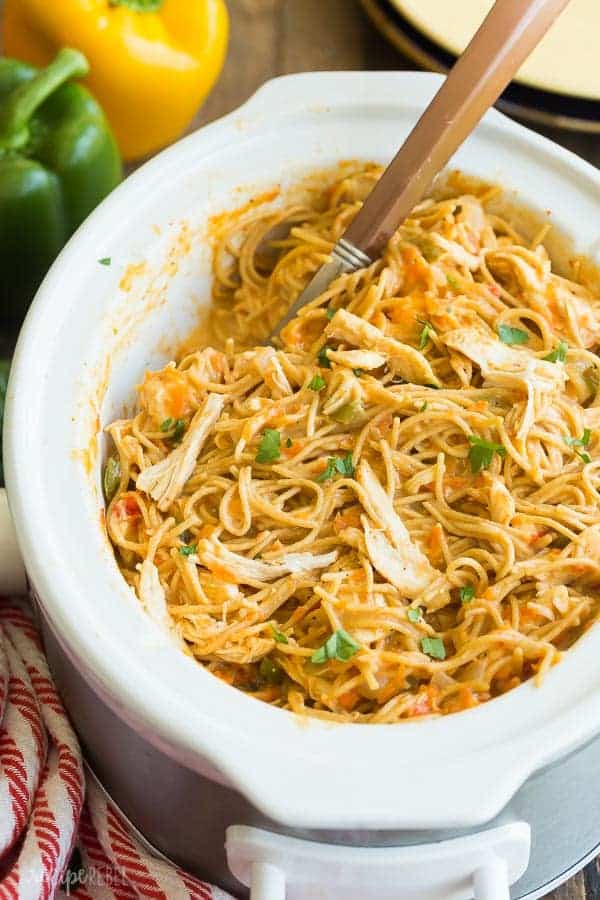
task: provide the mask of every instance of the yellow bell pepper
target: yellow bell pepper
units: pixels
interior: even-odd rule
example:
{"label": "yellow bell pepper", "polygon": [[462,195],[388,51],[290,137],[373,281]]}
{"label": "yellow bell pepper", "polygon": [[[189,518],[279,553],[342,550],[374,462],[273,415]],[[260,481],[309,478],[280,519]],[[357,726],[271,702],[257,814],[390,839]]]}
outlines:
{"label": "yellow bell pepper", "polygon": [[184,131],[220,73],[226,52],[228,32],[228,15],[224,0],[58,0],[5,0],[3,33],[5,53],[40,66],[46,65],[65,44],[84,52],[92,67],[86,84],[101,103],[116,136],[123,156],[130,160],[152,153],[173,141]]}

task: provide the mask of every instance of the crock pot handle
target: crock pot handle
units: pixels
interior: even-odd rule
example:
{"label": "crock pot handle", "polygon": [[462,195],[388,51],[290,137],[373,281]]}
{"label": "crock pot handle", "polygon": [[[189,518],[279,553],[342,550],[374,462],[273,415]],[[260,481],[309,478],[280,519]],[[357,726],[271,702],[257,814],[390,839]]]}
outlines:
{"label": "crock pot handle", "polygon": [[0,489],[0,594],[5,595],[26,594],[27,588],[25,570],[18,544],[8,504],[7,495],[5,489]]}
{"label": "crock pot handle", "polygon": [[251,890],[251,900],[285,900],[288,888],[290,897],[307,900],[317,894],[323,897],[343,896],[347,900],[450,900],[510,900],[510,886],[522,876],[528,866],[530,849],[530,827],[524,822],[510,822],[458,838],[415,845],[379,848],[342,846],[308,841],[245,826],[231,826],[227,829],[226,846],[228,864],[234,876]]}

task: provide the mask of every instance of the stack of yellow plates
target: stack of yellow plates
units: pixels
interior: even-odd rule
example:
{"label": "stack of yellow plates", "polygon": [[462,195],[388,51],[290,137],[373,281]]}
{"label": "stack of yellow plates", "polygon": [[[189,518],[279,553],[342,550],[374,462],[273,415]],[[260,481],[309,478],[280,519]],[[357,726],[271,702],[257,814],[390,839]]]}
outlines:
{"label": "stack of yellow plates", "polygon": [[[600,131],[600,0],[572,0],[524,65],[503,99],[507,111],[541,122],[588,131]],[[426,68],[445,72],[465,47],[493,5],[493,0],[363,0],[363,4],[374,22],[403,53]]]}

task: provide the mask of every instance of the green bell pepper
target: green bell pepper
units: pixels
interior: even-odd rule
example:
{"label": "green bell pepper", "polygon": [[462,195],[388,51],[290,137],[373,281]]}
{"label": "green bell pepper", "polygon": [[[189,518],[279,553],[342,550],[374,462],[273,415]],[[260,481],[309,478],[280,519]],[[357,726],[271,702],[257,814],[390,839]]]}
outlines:
{"label": "green bell pepper", "polygon": [[84,76],[90,71],[86,58],[78,51],[66,48],[60,51],[52,63],[42,70],[10,58],[0,58],[0,317],[5,320],[21,319],[50,265],[68,238],[92,210],[121,180],[122,168],[117,146],[101,108],[86,89],[69,81]]}

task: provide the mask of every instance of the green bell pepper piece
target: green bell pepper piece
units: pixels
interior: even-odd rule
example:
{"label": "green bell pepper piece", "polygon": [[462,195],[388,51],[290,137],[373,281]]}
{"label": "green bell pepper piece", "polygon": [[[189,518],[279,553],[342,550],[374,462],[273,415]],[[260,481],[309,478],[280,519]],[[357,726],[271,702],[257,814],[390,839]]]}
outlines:
{"label": "green bell pepper piece", "polygon": [[10,58],[0,58],[0,317],[8,321],[22,318],[48,268],[69,237],[93,209],[122,179],[122,167],[116,143],[101,108],[86,89],[69,81],[84,76],[90,71],[86,58],[78,50],[62,49],[48,68],[41,70]]}

